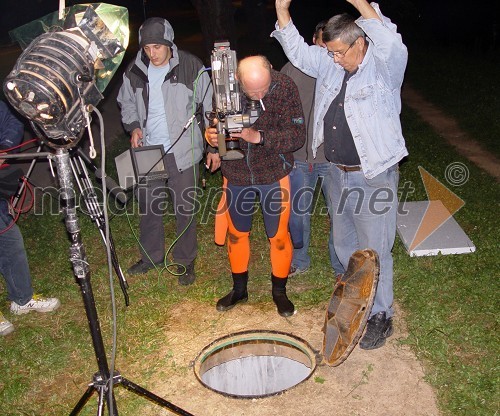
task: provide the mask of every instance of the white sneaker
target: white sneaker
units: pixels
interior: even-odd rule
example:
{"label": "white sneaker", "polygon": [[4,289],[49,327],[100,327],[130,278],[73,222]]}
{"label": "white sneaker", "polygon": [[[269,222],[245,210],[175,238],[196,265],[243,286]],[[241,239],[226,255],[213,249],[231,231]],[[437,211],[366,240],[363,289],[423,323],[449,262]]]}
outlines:
{"label": "white sneaker", "polygon": [[45,298],[39,295],[34,295],[32,299],[22,306],[13,301],[10,308],[11,313],[18,315],[27,313],[31,311],[44,312],[50,312],[57,309],[60,305],[59,299],[55,298]]}
{"label": "white sneaker", "polygon": [[6,319],[0,311],[0,335],[3,336],[4,336],[12,332],[13,332],[14,328],[13,324]]}

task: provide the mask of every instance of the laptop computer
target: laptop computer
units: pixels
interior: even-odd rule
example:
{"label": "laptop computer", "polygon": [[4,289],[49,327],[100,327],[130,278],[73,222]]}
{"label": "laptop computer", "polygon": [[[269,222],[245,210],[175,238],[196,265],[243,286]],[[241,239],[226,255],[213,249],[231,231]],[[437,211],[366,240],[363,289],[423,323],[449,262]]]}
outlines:
{"label": "laptop computer", "polygon": [[168,173],[165,166],[164,159],[165,154],[163,145],[152,145],[150,146],[144,146],[136,148],[132,148],[115,157],[115,161],[120,187],[127,190],[138,184],[147,184],[152,181],[168,179]]}

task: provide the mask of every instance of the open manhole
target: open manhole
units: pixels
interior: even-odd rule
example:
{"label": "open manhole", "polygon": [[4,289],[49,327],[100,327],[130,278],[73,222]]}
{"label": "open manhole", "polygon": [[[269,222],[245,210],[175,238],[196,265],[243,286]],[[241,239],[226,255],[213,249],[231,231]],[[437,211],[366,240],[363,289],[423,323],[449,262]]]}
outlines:
{"label": "open manhole", "polygon": [[374,301],[379,275],[379,261],[377,253],[372,249],[357,250],[350,258],[348,267],[341,279],[336,282],[326,313],[323,328],[324,338],[321,352],[316,352],[306,341],[293,335],[278,331],[260,330],[245,331],[225,336],[216,340],[204,348],[195,360],[194,371],[197,378],[206,387],[221,394],[238,398],[257,398],[275,395],[293,387],[308,379],[316,369],[317,361],[332,366],[340,365],[349,356],[362,334]]}
{"label": "open manhole", "polygon": [[258,330],[241,332],[228,335],[213,342],[202,350],[195,361],[194,372],[199,381],[206,387],[212,390],[225,395],[238,398],[257,398],[275,395],[293,387],[308,379],[316,369],[316,353],[307,342],[291,334],[275,331]]}

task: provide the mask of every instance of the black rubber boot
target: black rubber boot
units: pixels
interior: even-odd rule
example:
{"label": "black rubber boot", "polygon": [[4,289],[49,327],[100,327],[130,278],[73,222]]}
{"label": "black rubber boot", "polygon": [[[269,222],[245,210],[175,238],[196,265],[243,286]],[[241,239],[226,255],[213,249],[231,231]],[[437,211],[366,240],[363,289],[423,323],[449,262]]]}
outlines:
{"label": "black rubber boot", "polygon": [[293,315],[295,310],[292,302],[288,298],[286,294],[286,286],[288,278],[278,278],[271,274],[272,284],[272,294],[273,300],[276,304],[279,315],[284,317],[288,317]]}
{"label": "black rubber boot", "polygon": [[216,308],[219,311],[226,311],[234,307],[237,303],[244,302],[248,300],[247,284],[248,280],[248,271],[241,273],[232,273],[233,283],[233,289],[225,296],[217,301]]}

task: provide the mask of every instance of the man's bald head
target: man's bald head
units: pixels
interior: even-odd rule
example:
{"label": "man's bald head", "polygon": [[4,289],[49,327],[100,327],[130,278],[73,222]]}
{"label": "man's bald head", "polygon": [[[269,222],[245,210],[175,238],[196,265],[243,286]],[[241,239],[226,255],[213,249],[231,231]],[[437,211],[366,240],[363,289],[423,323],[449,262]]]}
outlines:
{"label": "man's bald head", "polygon": [[243,90],[248,97],[253,100],[262,100],[268,91],[271,83],[271,70],[272,66],[267,58],[261,55],[256,55],[245,58],[238,62],[237,76]]}

